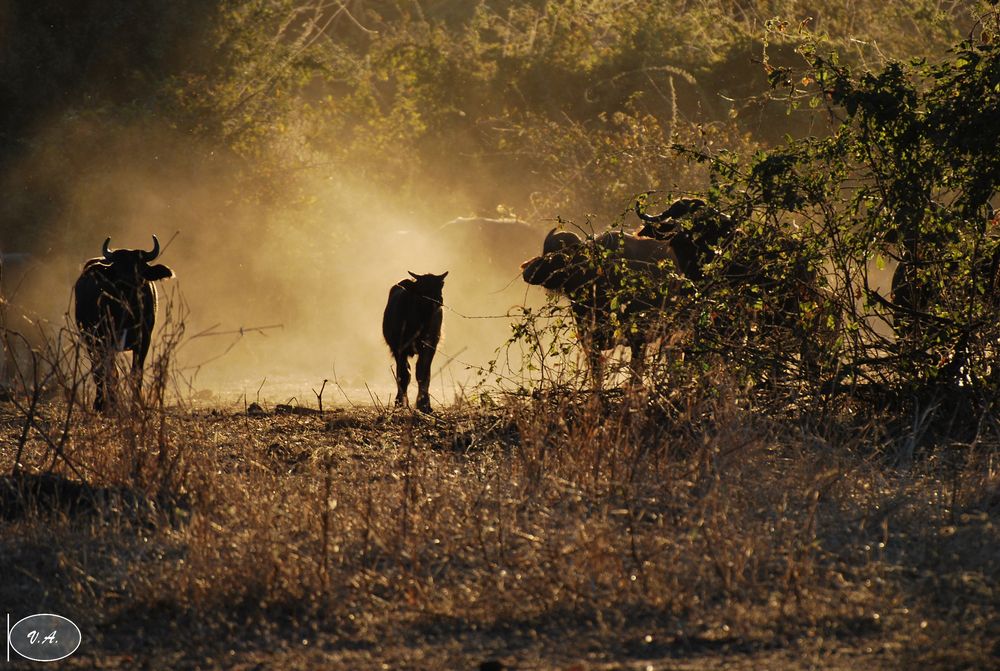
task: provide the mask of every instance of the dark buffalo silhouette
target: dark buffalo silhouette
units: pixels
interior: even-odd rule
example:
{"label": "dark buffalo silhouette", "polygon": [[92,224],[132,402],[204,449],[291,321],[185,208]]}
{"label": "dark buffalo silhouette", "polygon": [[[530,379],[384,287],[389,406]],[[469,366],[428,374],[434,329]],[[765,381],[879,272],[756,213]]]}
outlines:
{"label": "dark buffalo silhouette", "polygon": [[640,198],[635,205],[636,214],[646,224],[635,234],[640,237],[669,241],[678,258],[679,268],[686,277],[694,282],[700,282],[704,277],[704,267],[715,258],[716,249],[733,231],[735,221],[728,215],[707,205],[704,200],[697,198],[681,198],[674,201],[668,208],[658,215],[649,215],[642,211]]}
{"label": "dark buffalo silhouette", "polygon": [[141,389],[142,370],[150,345],[156,315],[157,291],[153,282],[175,276],[170,268],[161,264],[149,265],[160,253],[159,240],[153,235],[153,250],[147,252],[140,249],[110,249],[110,237],[105,240],[102,249],[104,256],[87,260],[74,288],[75,304],[75,319],[90,357],[96,388],[94,410],[103,411],[112,392],[112,386],[115,376],[115,353],[121,351],[132,351],[132,372],[137,389]]}
{"label": "dark buffalo silhouette", "polygon": [[416,373],[418,388],[416,403],[417,410],[431,413],[429,390],[431,364],[440,338],[443,318],[442,309],[443,299],[442,294],[444,281],[448,273],[419,275],[409,271],[412,279],[403,279],[391,288],[383,318],[383,335],[396,363],[397,394],[395,400],[396,407],[407,404],[407,390],[410,380],[409,357],[417,356]]}
{"label": "dark buffalo silhouette", "polygon": [[[677,256],[679,269],[698,291],[722,291],[743,301],[755,293],[763,306],[761,318],[764,325],[790,332],[799,345],[802,365],[812,373],[828,359],[839,333],[842,316],[815,266],[807,263],[796,254],[795,241],[787,240],[781,245],[785,251],[762,250],[758,253],[742,253],[739,258],[727,258],[709,277],[705,267],[717,260],[719,250],[733,241],[737,221],[731,216],[709,205],[701,198],[679,198],[659,215],[647,215],[642,208],[644,199],[640,197],[635,204],[635,211],[644,224],[636,235],[668,242]],[[724,327],[723,331],[744,330],[746,326],[738,321]],[[779,261],[780,257],[790,258],[792,264],[789,268]],[[730,321],[723,315],[722,323]]]}
{"label": "dark buffalo silhouette", "polygon": [[[898,262],[891,279],[891,297],[894,329],[898,339],[912,336],[922,328],[939,326],[950,320],[929,315],[930,308],[940,300],[944,285],[941,278],[957,278],[963,265],[946,250],[959,241],[957,233],[952,232],[942,235],[928,236],[912,249],[905,247],[900,248]],[[970,262],[966,267],[971,276],[961,281],[972,281],[974,293],[979,293],[991,307],[1000,307],[1000,247],[995,240],[987,240],[993,247],[993,252]]]}
{"label": "dark buffalo silhouette", "polygon": [[[613,231],[585,239],[572,232],[553,229],[544,240],[542,254],[523,263],[521,267],[524,281],[563,294],[569,298],[580,338],[589,359],[592,374],[597,384],[601,383],[600,351],[612,349],[617,343],[616,332],[624,332],[624,343],[630,347],[632,373],[637,374],[641,366],[644,345],[655,336],[650,328],[660,316],[666,301],[679,288],[677,256],[668,243]],[[634,323],[617,328],[611,319],[612,305],[617,297],[619,304],[626,304],[626,317]]]}

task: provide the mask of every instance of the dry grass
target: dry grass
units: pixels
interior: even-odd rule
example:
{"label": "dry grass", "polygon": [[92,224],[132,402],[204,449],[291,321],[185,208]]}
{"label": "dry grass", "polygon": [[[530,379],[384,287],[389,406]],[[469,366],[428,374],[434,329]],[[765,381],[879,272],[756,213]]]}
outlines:
{"label": "dry grass", "polygon": [[[940,444],[910,453],[915,442],[891,435],[890,422],[869,409],[842,404],[821,421],[799,412],[761,412],[757,400],[718,369],[658,393],[637,385],[611,394],[494,395],[491,405],[461,403],[430,418],[369,408],[259,416],[134,402],[112,416],[72,413],[64,398],[38,401],[23,446],[21,476],[7,478],[0,549],[8,578],[0,584],[0,598],[11,613],[58,612],[80,623],[86,642],[68,666],[88,668],[470,668],[492,658],[518,668],[851,668],[856,667],[995,668],[1000,658],[1000,536],[994,522],[1000,502],[996,444]],[[2,471],[12,473],[31,399],[0,405]],[[88,484],[90,491],[38,485],[44,471]],[[64,432],[62,459],[52,452]]]}

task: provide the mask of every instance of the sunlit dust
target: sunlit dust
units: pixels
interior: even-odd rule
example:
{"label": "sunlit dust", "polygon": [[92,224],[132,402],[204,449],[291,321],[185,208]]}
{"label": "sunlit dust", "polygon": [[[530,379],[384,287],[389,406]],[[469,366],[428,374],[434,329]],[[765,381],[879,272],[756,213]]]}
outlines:
{"label": "sunlit dust", "polygon": [[[431,393],[438,403],[449,402],[457,392],[473,384],[510,333],[510,308],[543,298],[539,292],[527,292],[519,271],[520,262],[538,252],[542,228],[513,220],[470,217],[468,212],[438,210],[432,202],[408,203],[371,189],[353,178],[317,172],[300,177],[297,196],[282,207],[259,207],[240,199],[238,169],[206,153],[196,161],[197,149],[180,144],[170,130],[124,129],[115,134],[104,132],[100,154],[73,146],[74,167],[45,151],[27,156],[7,188],[16,189],[20,180],[46,183],[66,206],[27,245],[30,261],[12,269],[5,280],[11,329],[33,332],[43,323],[50,330],[66,325],[72,286],[84,261],[99,254],[104,237],[111,236],[113,247],[150,247],[153,233],[162,241],[161,261],[173,267],[177,278],[159,284],[162,322],[166,305],[171,319],[183,319],[186,337],[175,362],[190,392],[231,402],[242,398],[310,402],[324,379],[329,380],[327,402],[384,402],[393,390],[391,359],[379,329],[388,289],[409,272],[450,272],[445,288],[444,337],[434,364]],[[73,125],[53,128],[44,146],[64,144],[81,133],[98,132]]]}

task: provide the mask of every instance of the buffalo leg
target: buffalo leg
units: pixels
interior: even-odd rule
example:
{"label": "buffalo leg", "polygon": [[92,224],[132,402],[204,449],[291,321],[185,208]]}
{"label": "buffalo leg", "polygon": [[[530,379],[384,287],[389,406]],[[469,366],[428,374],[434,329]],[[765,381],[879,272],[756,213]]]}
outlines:
{"label": "buffalo leg", "polygon": [[141,391],[143,379],[143,375],[144,363],[150,347],[150,342],[149,338],[141,336],[133,353],[132,361],[131,374],[137,400],[141,399]]}
{"label": "buffalo leg", "polygon": [[410,371],[408,357],[404,354],[399,354],[395,356],[396,366],[396,371],[397,393],[395,399],[395,406],[397,407],[408,404],[407,391],[410,380]]}
{"label": "buffalo leg", "polygon": [[93,407],[96,412],[103,412],[107,407],[109,401],[114,402],[115,372],[115,353],[113,349],[107,350],[94,346],[90,350],[92,369],[95,385],[95,398]]}
{"label": "buffalo leg", "polygon": [[416,369],[416,374],[418,385],[418,392],[416,406],[418,410],[426,413],[430,413],[431,409],[429,397],[429,388],[432,362],[435,352],[435,348],[426,344],[421,344],[419,348]]}
{"label": "buffalo leg", "polygon": [[108,381],[106,378],[104,356],[98,352],[94,352],[91,357],[92,365],[92,372],[95,384],[95,397],[93,405],[93,409],[97,412],[103,412],[106,406],[105,389]]}

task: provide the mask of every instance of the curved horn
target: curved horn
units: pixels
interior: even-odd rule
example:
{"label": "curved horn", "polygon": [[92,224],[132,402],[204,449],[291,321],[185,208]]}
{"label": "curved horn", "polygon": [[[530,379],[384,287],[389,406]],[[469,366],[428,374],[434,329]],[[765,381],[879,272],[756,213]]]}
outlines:
{"label": "curved horn", "polygon": [[686,198],[676,199],[666,211],[673,217],[681,217],[693,214],[698,210],[706,206],[706,202],[700,198]]}
{"label": "curved horn", "polygon": [[547,235],[543,244],[543,255],[554,252],[559,250],[555,236],[558,227],[554,227]]}
{"label": "curved horn", "polygon": [[106,259],[110,260],[112,251],[109,246],[111,238],[109,236],[104,242],[102,247],[102,251],[103,255]]}
{"label": "curved horn", "polygon": [[635,210],[640,219],[649,223],[662,223],[668,219],[685,217],[706,206],[706,202],[699,198],[680,198],[674,201],[668,208],[658,215],[647,215],[640,210],[640,206],[645,200],[639,197],[635,204]]}
{"label": "curved horn", "polygon": [[644,199],[637,199],[634,206],[635,212],[642,221],[649,223],[662,223],[671,217],[671,209],[669,208],[659,215],[649,215],[644,213],[641,208],[641,205]]}
{"label": "curved horn", "polygon": [[160,252],[160,247],[159,242],[155,234],[152,235],[153,243],[153,248],[151,251],[147,252],[144,251],[142,257],[144,262],[149,262],[157,258]]}

